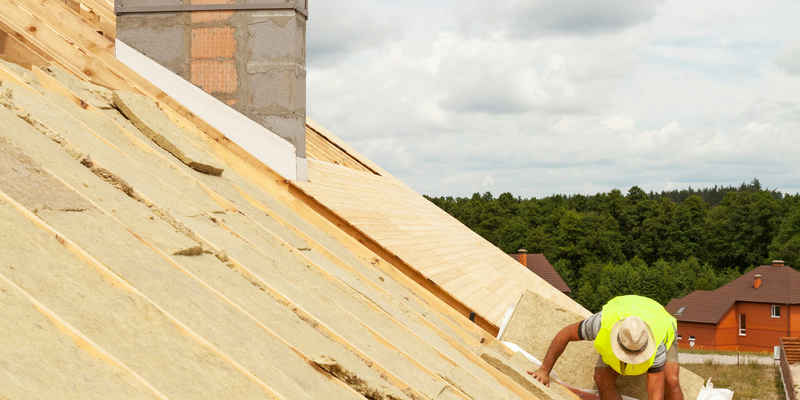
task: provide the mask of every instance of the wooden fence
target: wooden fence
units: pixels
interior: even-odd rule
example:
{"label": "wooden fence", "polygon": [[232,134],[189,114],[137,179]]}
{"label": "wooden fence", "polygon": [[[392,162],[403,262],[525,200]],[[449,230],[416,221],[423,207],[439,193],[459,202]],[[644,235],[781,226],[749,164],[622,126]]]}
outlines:
{"label": "wooden fence", "polygon": [[785,337],[780,339],[781,356],[780,359],[780,368],[787,400],[800,400],[796,394],[794,388],[795,384],[790,365],[796,363],[800,363],[800,338],[796,337]]}

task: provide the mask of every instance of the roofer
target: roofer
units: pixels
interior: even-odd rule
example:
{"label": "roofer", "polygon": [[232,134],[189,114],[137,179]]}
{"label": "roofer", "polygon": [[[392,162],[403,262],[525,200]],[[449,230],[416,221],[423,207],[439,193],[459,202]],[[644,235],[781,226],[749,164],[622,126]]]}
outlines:
{"label": "roofer", "polygon": [[594,380],[599,390],[601,400],[617,400],[622,399],[615,386],[618,375],[641,375],[647,373],[647,388],[649,400],[671,400],[684,400],[679,382],[678,345],[674,345],[676,336],[676,320],[658,302],[645,297],[629,295],[612,298],[599,312],[580,322],[566,326],[553,338],[541,367],[537,370],[527,372],[545,385],[549,385],[551,369],[570,341],[591,340],[600,356],[595,368]]}

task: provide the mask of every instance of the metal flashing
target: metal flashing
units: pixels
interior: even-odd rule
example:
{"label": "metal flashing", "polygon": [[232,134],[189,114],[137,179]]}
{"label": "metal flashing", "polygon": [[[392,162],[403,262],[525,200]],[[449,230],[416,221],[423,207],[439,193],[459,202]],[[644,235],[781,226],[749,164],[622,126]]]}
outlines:
{"label": "metal flashing", "polygon": [[146,56],[119,40],[115,40],[116,55],[119,60],[141,76],[145,76],[162,91],[182,104],[190,111],[202,118],[232,141],[250,153],[256,158],[281,176],[289,180],[296,180],[298,164],[294,146],[276,134],[245,116]]}
{"label": "metal flashing", "polygon": [[301,13],[307,20],[308,16],[308,5],[306,0],[287,1],[271,0],[251,1],[245,4],[218,3],[216,4],[184,4],[171,0],[115,0],[115,11],[116,15],[140,13],[159,13],[182,12],[205,11],[255,11],[274,10],[295,11]]}

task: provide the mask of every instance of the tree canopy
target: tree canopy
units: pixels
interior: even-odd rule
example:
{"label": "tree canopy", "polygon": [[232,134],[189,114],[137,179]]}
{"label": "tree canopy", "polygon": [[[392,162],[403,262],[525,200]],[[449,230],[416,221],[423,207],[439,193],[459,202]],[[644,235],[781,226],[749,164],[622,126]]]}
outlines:
{"label": "tree canopy", "polygon": [[619,190],[591,195],[555,195],[543,198],[521,198],[505,192],[497,197],[488,192],[468,197],[425,197],[508,254],[524,248],[533,253],[544,253],[571,288],[573,298],[595,312],[610,298],[624,294],[639,294],[653,298],[665,305],[672,298],[683,296],[694,290],[712,290],[732,280],[748,269],[777,258],[785,260],[788,265],[800,265],[800,195],[789,195],[763,188],[758,180],[735,187],[720,187],[654,192],[647,193],[637,186],[631,187],[625,195]]}

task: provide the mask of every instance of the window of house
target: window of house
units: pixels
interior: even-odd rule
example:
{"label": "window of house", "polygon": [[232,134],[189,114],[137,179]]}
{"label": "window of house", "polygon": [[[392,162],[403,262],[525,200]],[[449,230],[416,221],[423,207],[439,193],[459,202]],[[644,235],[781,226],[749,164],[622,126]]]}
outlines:
{"label": "window of house", "polygon": [[679,341],[682,340],[682,335],[679,334],[677,337],[678,342]]}
{"label": "window of house", "polygon": [[689,336],[689,343],[690,347],[694,347],[695,345],[695,336]]}
{"label": "window of house", "polygon": [[781,314],[781,309],[779,305],[772,305],[771,308],[771,318],[780,318]]}
{"label": "window of house", "polygon": [[742,336],[746,336],[746,315],[744,314],[739,314],[739,335]]}

